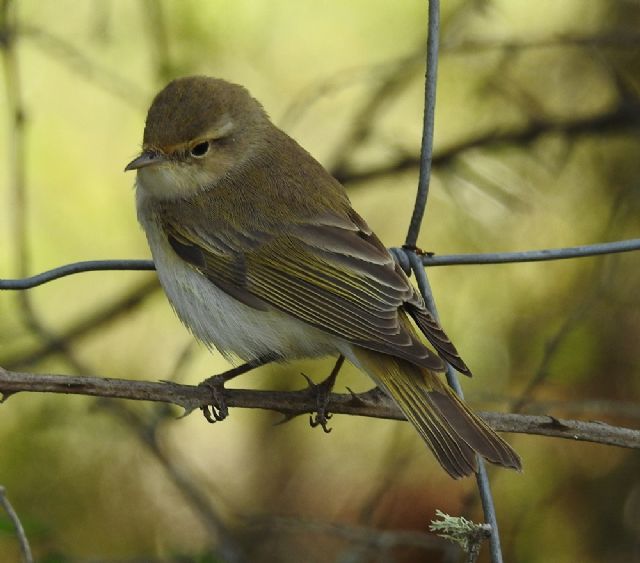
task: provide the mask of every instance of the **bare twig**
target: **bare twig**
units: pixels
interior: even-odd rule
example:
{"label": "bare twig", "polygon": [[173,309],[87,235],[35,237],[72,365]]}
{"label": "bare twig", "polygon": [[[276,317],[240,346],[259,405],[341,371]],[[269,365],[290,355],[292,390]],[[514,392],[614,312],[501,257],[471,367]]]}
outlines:
{"label": "bare twig", "polygon": [[393,96],[411,79],[415,67],[420,59],[415,56],[401,58],[387,71],[377,87],[370,92],[366,101],[360,108],[352,120],[349,130],[333,151],[333,157],[328,160],[334,163],[331,168],[333,174],[339,176],[348,170],[348,162],[354,153],[371,135],[374,129],[377,116]]}
{"label": "bare twig", "polygon": [[155,78],[163,85],[173,77],[173,65],[171,60],[169,44],[169,32],[165,15],[163,3],[155,0],[144,0],[140,5],[142,8],[142,19],[145,24],[146,29],[150,46],[148,51],[152,58]]}
{"label": "bare twig", "polygon": [[441,54],[458,55],[456,54],[471,55],[478,54],[493,50],[515,51],[559,47],[601,47],[635,49],[640,45],[640,33],[629,31],[616,30],[616,33],[607,33],[583,35],[561,34],[546,38],[538,39],[490,40],[470,40],[466,39],[456,42],[450,42],[441,46]]}
{"label": "bare twig", "polygon": [[6,488],[0,485],[0,504],[7,514],[15,529],[20,548],[20,551],[23,563],[33,563],[33,559],[28,540],[23,527],[17,514],[13,508],[6,495]]}
{"label": "bare twig", "polygon": [[[171,403],[181,407],[188,413],[211,401],[210,390],[205,387],[179,384],[168,382],[154,382],[86,376],[74,376],[54,374],[38,374],[10,371],[0,368],[0,391],[5,399],[17,393],[26,392],[67,394]],[[640,449],[640,430],[613,426],[600,422],[589,422],[540,416],[483,412],[481,416],[497,431],[540,435],[635,449]],[[242,389],[224,389],[225,402],[230,407],[272,410],[286,415],[295,416],[312,412],[317,408],[315,395],[306,388],[299,391],[269,391]],[[383,419],[404,420],[402,413],[392,401],[378,393],[365,393],[357,395],[332,393],[327,407],[331,413],[363,416]]]}
{"label": "bare twig", "polygon": [[192,508],[207,531],[207,535],[210,540],[217,540],[218,546],[216,551],[223,561],[230,563],[240,563],[245,561],[242,550],[225,524],[222,517],[209,501],[206,493],[184,467],[165,451],[158,436],[159,424],[163,418],[146,421],[122,405],[112,402],[106,404],[104,400],[99,405],[104,407],[132,430],[140,441],[154,457]]}
{"label": "bare twig", "polygon": [[[394,75],[399,72],[400,67],[407,68],[413,68],[424,61],[424,55],[420,52],[412,52],[407,55],[403,55],[390,60],[369,65],[344,68],[311,84],[294,97],[279,121],[282,128],[286,130],[294,126],[311,107],[315,103],[325,97],[354,85],[367,81],[383,81],[377,89],[384,88],[388,91],[388,87],[384,83],[390,80],[394,80]],[[380,106],[379,102],[384,100],[380,98],[379,93],[374,91],[369,96],[365,104],[369,109],[366,116],[362,111],[357,112],[360,118],[375,117]],[[355,147],[349,145],[348,150],[352,153]]]}
{"label": "bare twig", "polygon": [[9,181],[11,187],[12,207],[13,212],[9,215],[11,222],[12,234],[15,240],[15,268],[19,276],[25,277],[28,271],[29,257],[27,241],[26,211],[25,148],[25,110],[23,102],[19,67],[15,45],[17,36],[16,5],[12,0],[3,0],[1,5],[0,20],[0,49],[2,57],[4,85],[9,122],[7,143],[8,153],[7,157]]}
{"label": "bare twig", "polygon": [[[640,121],[640,105],[637,100],[633,103],[626,101],[600,113],[585,115],[573,116],[563,119],[540,119],[530,120],[523,126],[509,130],[499,129],[483,132],[440,149],[432,156],[432,168],[444,167],[467,151],[474,149],[488,149],[512,145],[529,145],[545,135],[553,134],[566,136],[574,139],[596,135],[625,131],[631,132],[637,128]],[[362,182],[414,170],[420,166],[420,157],[416,155],[408,155],[391,163],[361,171],[343,171],[336,178],[343,183]]]}
{"label": "bare twig", "polygon": [[580,322],[584,319],[585,315],[593,309],[593,304],[602,288],[597,283],[594,288],[583,298],[581,303],[577,306],[571,314],[564,318],[562,323],[552,336],[545,344],[543,354],[537,369],[520,394],[512,403],[512,410],[515,412],[521,412],[531,399],[533,393],[549,375],[552,363],[561,345],[576,326]]}
{"label": "bare twig", "polygon": [[82,79],[110,94],[126,104],[136,107],[145,107],[148,103],[148,94],[123,76],[86,55],[86,51],[49,31],[35,26],[21,25],[16,29],[21,36],[31,41],[43,54],[52,59],[56,59]]}
{"label": "bare twig", "polygon": [[[87,316],[77,321],[59,333],[58,339],[68,345],[74,340],[87,335],[108,323],[113,321],[137,307],[141,304],[160,287],[157,278],[153,278],[134,285],[126,293],[100,308],[95,310]],[[5,355],[2,360],[4,366],[13,369],[26,366],[30,366],[56,352],[57,348],[50,342],[43,342],[34,349],[9,355]]]}
{"label": "bare twig", "polygon": [[247,527],[278,533],[295,533],[308,532],[336,536],[354,542],[381,549],[388,549],[401,546],[409,546],[421,548],[427,550],[437,550],[441,551],[447,549],[447,542],[433,535],[421,532],[393,530],[382,530],[366,526],[360,526],[343,523],[327,522],[316,520],[278,516],[268,516],[264,517],[254,517],[248,520]]}
{"label": "bare twig", "polygon": [[525,412],[531,414],[543,412],[551,410],[558,410],[564,413],[574,413],[583,416],[600,416],[640,420],[640,403],[631,401],[626,401],[599,399],[569,400],[564,399],[560,400],[529,400],[520,412]]}
{"label": "bare twig", "polygon": [[[9,162],[11,192],[13,196],[13,236],[16,249],[16,270],[21,277],[26,276],[29,270],[30,258],[27,230],[27,216],[28,204],[27,200],[26,167],[25,109],[23,101],[20,68],[15,46],[18,35],[16,4],[10,0],[4,0],[0,20],[0,34],[4,39],[0,45],[1,46],[6,94],[11,121],[8,158]],[[35,309],[28,293],[20,293],[17,298],[26,327],[41,339],[62,353],[72,368],[79,373],[86,370],[85,366],[74,356],[69,348],[43,322]]]}

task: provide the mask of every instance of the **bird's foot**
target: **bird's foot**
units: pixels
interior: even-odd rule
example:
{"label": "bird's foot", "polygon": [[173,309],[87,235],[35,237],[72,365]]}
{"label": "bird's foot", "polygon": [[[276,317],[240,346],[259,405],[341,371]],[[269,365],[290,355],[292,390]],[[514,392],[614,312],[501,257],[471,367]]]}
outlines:
{"label": "bird's foot", "polygon": [[224,385],[228,379],[225,376],[227,372],[222,374],[210,377],[199,384],[199,386],[207,388],[211,394],[210,402],[200,407],[205,418],[209,423],[213,423],[224,420],[228,415],[228,409],[224,395]]}
{"label": "bird's foot", "polygon": [[310,415],[309,422],[312,429],[320,425],[325,433],[331,432],[331,428],[328,427],[328,421],[332,418],[332,414],[327,409],[331,392],[335,379],[330,376],[322,382],[318,384],[314,383],[308,376],[302,374],[308,384],[308,390],[315,399],[316,405],[315,412]]}
{"label": "bird's foot", "polygon": [[208,388],[211,393],[211,402],[204,406],[200,407],[207,421],[213,423],[223,420],[228,416],[228,409],[224,395],[225,390],[224,386],[226,382],[249,371],[278,359],[276,355],[272,354],[268,354],[231,369],[221,374],[215,375],[208,378],[201,382],[199,386]]}
{"label": "bird's foot", "polygon": [[331,428],[328,427],[328,421],[332,418],[332,414],[328,412],[328,405],[330,398],[331,392],[334,386],[337,375],[341,368],[344,362],[344,356],[340,355],[331,373],[325,380],[318,384],[316,384],[304,374],[302,374],[305,378],[309,386],[309,391],[315,396],[316,404],[316,411],[310,415],[309,422],[312,429],[320,425],[325,433],[331,432]]}

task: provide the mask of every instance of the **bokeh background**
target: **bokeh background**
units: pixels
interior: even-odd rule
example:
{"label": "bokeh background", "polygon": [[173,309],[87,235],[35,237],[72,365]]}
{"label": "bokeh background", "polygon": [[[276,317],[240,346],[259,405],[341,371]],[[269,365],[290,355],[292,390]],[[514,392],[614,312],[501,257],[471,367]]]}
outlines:
{"label": "bokeh background", "polygon": [[[355,207],[390,247],[402,244],[414,201],[421,129],[427,6],[425,1],[75,0],[2,0],[0,18],[0,277],[18,277],[81,259],[149,257],[146,241],[136,222],[131,175],[122,168],[139,150],[146,109],[155,92],[173,77],[200,72],[243,83],[264,105],[272,117],[344,182]],[[0,480],[23,522],[38,561],[223,561],[240,550],[248,562],[459,561],[460,553],[422,535],[437,509],[482,521],[474,480],[449,480],[407,423],[334,416],[331,435],[310,429],[304,416],[279,426],[277,414],[234,409],[226,422],[210,426],[197,413],[182,419],[176,409],[150,404],[22,393],[0,405]],[[443,12],[433,185],[419,245],[440,254],[537,249],[638,237],[640,230],[640,4],[635,0],[484,0],[446,1]],[[631,254],[548,263],[432,268],[429,273],[444,325],[476,376],[462,383],[473,408],[602,420],[637,427],[640,419],[639,313],[640,256]],[[195,383],[228,367],[222,358],[193,344],[148,272],[101,272],[71,276],[29,291],[0,293],[0,365],[8,369]],[[516,434],[508,438],[523,457],[524,474],[490,469],[506,562],[640,562],[640,456],[634,451]],[[242,377],[235,386],[295,390],[305,385],[301,371],[320,381],[333,363],[328,359],[260,369]],[[16,540],[6,515],[0,513],[0,562],[18,560]],[[338,380],[337,391],[368,389],[368,379],[348,368]]]}

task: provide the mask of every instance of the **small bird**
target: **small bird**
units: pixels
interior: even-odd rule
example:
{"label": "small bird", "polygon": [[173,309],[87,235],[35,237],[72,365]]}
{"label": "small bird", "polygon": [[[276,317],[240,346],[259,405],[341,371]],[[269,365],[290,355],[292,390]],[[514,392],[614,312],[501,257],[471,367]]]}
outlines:
{"label": "small bird", "polygon": [[[178,317],[199,340],[227,356],[258,365],[267,358],[285,360],[333,355],[344,357],[369,376],[401,409],[446,471],[455,479],[477,471],[476,452],[494,464],[521,470],[519,455],[459,399],[438,375],[447,362],[466,375],[471,372],[389,251],[352,207],[344,189],[306,150],[271,122],[263,107],[244,87],[216,78],[196,76],[175,79],[156,95],[147,114],[141,154],[124,169],[137,171],[136,196],[138,218],[146,234],[161,284]],[[438,354],[433,353],[421,340],[420,331]]]}

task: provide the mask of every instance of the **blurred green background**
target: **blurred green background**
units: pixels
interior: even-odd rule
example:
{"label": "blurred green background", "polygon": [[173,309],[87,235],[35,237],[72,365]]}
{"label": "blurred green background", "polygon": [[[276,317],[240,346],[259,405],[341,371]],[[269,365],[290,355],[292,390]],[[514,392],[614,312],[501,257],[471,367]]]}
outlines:
{"label": "blurred green background", "polygon": [[[246,85],[274,119],[344,182],[355,207],[390,247],[402,244],[414,201],[421,130],[427,4],[423,1],[78,0],[4,0],[1,5],[0,154],[0,277],[17,277],[78,260],[150,256],[135,216],[131,175],[122,170],[139,149],[146,109],[156,91],[173,77],[202,72]],[[334,416],[331,435],[310,429],[304,416],[277,427],[277,414],[234,409],[226,422],[210,426],[197,414],[178,420],[179,411],[151,404],[23,393],[0,405],[0,480],[22,520],[38,561],[223,561],[239,550],[256,562],[458,561],[461,555],[442,546],[416,546],[402,532],[426,530],[436,508],[482,521],[474,480],[449,480],[407,423]],[[634,0],[548,1],[450,1],[443,7],[434,178],[419,245],[438,254],[538,249],[638,237],[640,222],[640,4]],[[445,328],[476,375],[462,384],[475,409],[544,413],[638,427],[640,386],[638,349],[640,256],[631,254],[548,263],[432,268],[429,274]],[[178,322],[149,272],[100,272],[68,277],[27,292],[0,292],[0,365],[8,369],[195,383],[229,365],[197,345]],[[634,451],[516,434],[508,438],[523,457],[524,474],[490,469],[506,562],[640,562],[640,456]],[[333,363],[328,359],[266,368],[242,377],[235,386],[295,390],[304,386],[300,371],[320,381]],[[19,549],[5,513],[0,514],[0,562],[17,561]],[[349,368],[339,377],[337,391],[368,389],[369,380]],[[15,126],[16,106],[24,118]]]}

